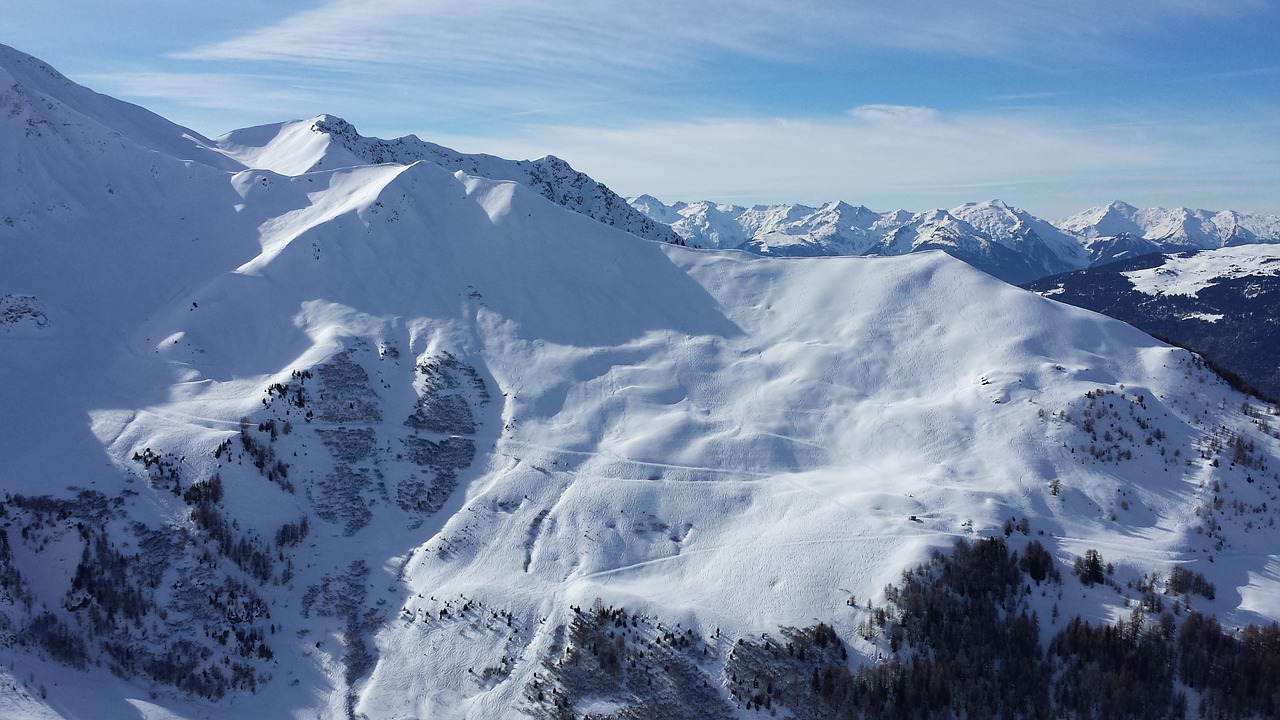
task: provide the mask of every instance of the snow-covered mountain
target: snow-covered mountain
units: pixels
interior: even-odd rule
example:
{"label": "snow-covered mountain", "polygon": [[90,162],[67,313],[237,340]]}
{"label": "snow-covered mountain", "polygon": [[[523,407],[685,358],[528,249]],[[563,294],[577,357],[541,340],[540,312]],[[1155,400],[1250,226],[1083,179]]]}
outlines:
{"label": "snow-covered mountain", "polygon": [[267,169],[288,175],[362,165],[391,163],[405,165],[424,160],[448,169],[490,179],[515,181],[530,186],[550,200],[601,222],[649,239],[678,244],[684,242],[666,226],[654,222],[634,209],[622,198],[602,184],[575,170],[565,161],[553,156],[532,160],[513,161],[489,155],[465,154],[410,136],[387,140],[361,136],[349,122],[329,115],[322,115],[312,119],[273,124],[233,131],[217,139],[219,148],[248,167]]}
{"label": "snow-covered mountain", "polygon": [[903,211],[880,213],[838,201],[816,208],[799,205],[758,206],[751,208],[702,202],[667,205],[649,195],[631,199],[632,206],[659,222],[668,224],[688,243],[699,247],[740,249],[767,256],[896,255],[938,248],[1008,282],[1021,282],[1083,266],[1088,261],[1078,241],[1052,226],[998,200],[964,205],[949,211],[938,210],[914,214]]}
{"label": "snow-covered mountain", "polygon": [[1280,242],[1280,217],[1272,215],[1248,214],[1231,211],[1211,211],[1182,208],[1137,208],[1122,202],[1115,202],[1107,206],[1092,208],[1057,222],[1057,226],[1078,236],[1090,255],[1092,265],[1104,265],[1113,261],[1134,258],[1152,253],[1174,253],[1260,243],[1268,244]]}
{"label": "snow-covered mountain", "polygon": [[1280,217],[1223,211],[1138,209],[1120,202],[1081,213],[1054,224],[997,200],[965,204],[949,210],[880,213],[839,202],[816,208],[799,205],[763,205],[750,208],[706,202],[665,204],[649,195],[631,199],[632,206],[655,221],[669,225],[691,245],[710,248],[738,248],[759,254],[780,256],[893,255],[938,248],[1008,282],[1021,283],[1060,273],[1156,252],[1173,252],[1244,244],[1280,242]]}
{"label": "snow-covered mountain", "polygon": [[[1044,270],[1033,261],[1031,253],[1024,253],[996,240],[991,234],[979,229],[948,211],[937,210],[914,215],[908,220],[892,230],[880,243],[868,250],[866,254],[893,256],[929,250],[941,250],[996,277],[1012,282],[1041,276]],[[1003,238],[1010,243],[1026,240],[1014,235]],[[1051,267],[1062,267],[1062,261],[1052,262]],[[1039,240],[1033,234],[1032,241]]]}
{"label": "snow-covered mountain", "polygon": [[1027,286],[1045,296],[1119,318],[1151,333],[1202,353],[1212,362],[1238,376],[1242,382],[1271,397],[1280,397],[1280,268],[1280,244],[1253,244],[1174,254],[1148,255],[1042,279]]}
{"label": "snow-covered mountain", "polygon": [[990,236],[993,240],[1023,256],[1034,272],[1054,272],[1081,267],[1089,260],[1076,238],[1051,224],[998,200],[977,203],[970,203],[951,209],[951,214]]}
{"label": "snow-covered mountain", "polygon": [[671,226],[681,236],[699,247],[717,249],[744,249],[761,254],[786,256],[863,255],[880,240],[887,228],[895,227],[903,220],[896,214],[882,214],[843,203],[832,203],[819,208],[803,206],[757,206],[750,208],[704,202],[666,206],[652,196],[645,195],[630,200],[632,206],[654,220]]}
{"label": "snow-covered mountain", "polygon": [[[192,161],[223,170],[242,169],[238,163],[218,150],[214,142],[189,129],[181,127],[140,107],[94,92],[69,80],[44,62],[0,44],[0,84],[4,93],[4,111],[11,126],[21,130],[20,138],[51,138],[59,141],[40,145],[41,150],[56,149],[63,153],[86,150],[97,155],[97,164],[101,166],[120,145],[137,146],[161,156]],[[4,181],[12,184],[25,166],[13,164],[24,160],[34,169],[41,162],[53,163],[46,157],[33,158],[23,157],[33,149],[30,143],[7,142],[0,152],[5,152]]]}
{"label": "snow-covered mountain", "polygon": [[1182,208],[1136,208],[1121,201],[1107,206],[1092,208],[1057,222],[1057,226],[1086,240],[1094,259],[1101,259],[1102,255],[1095,247],[1096,242],[1125,235],[1150,242],[1160,251],[1171,252],[1208,249],[1248,244],[1280,242],[1280,216],[1238,213],[1234,211],[1211,211]]}
{"label": "snow-covered mountain", "polygon": [[[994,537],[1036,562],[1008,605],[1029,637],[1046,641],[1076,615],[1095,623],[1161,618],[1157,606],[1211,612],[1230,627],[1280,618],[1275,412],[1234,392],[1192,356],[1117,321],[1012,287],[937,251],[890,257],[775,258],[654,243],[567,208],[520,176],[482,177],[448,160],[339,157],[328,131],[288,125],[229,134],[215,142],[80,88],[7,47],[0,64],[0,450],[0,716],[81,718],[170,717],[752,717],[755,708],[830,702],[843,678],[920,640],[886,615],[887,586],[935,550]],[[978,221],[937,215],[893,241],[914,250]],[[782,656],[799,657],[800,667],[798,684],[785,679]],[[832,205],[830,214],[856,219],[860,210]]]}

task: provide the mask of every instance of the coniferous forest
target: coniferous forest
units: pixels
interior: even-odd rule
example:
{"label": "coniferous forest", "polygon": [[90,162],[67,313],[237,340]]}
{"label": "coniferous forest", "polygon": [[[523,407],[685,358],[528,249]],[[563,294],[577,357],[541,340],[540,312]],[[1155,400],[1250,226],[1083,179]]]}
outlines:
{"label": "coniferous forest", "polygon": [[[1128,619],[1111,624],[1066,619],[1045,643],[1042,624],[1027,599],[1041,588],[1069,582],[1115,584],[1096,550],[1080,558],[1073,577],[1064,578],[1041,543],[1032,539],[1019,553],[1002,537],[959,542],[947,553],[935,552],[930,561],[905,573],[899,583],[886,588],[886,605],[866,607],[868,618],[858,633],[888,650],[870,663],[859,664],[832,626],[824,623],[726,643],[716,634],[706,636],[618,607],[577,608],[561,651],[546,659],[546,671],[525,691],[533,715],[552,718],[639,718],[732,717],[734,710],[712,689],[721,682],[738,708],[796,720],[895,718],[1069,718],[1128,719],[1276,717],[1280,706],[1280,625],[1229,630],[1212,617],[1184,608],[1179,594],[1212,595],[1212,586],[1196,573],[1180,570],[1157,592],[1157,578],[1135,587],[1139,594]],[[603,698],[618,706],[617,712],[580,714],[575,710]],[[723,651],[724,677],[707,677],[711,663]]]}

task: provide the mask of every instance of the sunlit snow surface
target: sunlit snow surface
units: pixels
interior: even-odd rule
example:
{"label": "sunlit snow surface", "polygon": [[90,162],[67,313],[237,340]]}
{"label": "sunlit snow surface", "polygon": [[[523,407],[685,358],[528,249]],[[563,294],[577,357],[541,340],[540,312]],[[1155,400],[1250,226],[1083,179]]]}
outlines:
{"label": "sunlit snow surface", "polygon": [[1204,288],[1223,280],[1251,276],[1275,276],[1280,273],[1280,245],[1247,245],[1237,247],[1223,248],[1195,254],[1188,257],[1169,256],[1160,267],[1121,273],[1133,283],[1135,290],[1150,295],[1178,295],[1195,296]]}
{"label": "sunlit snow surface", "polygon": [[[66,496],[77,486],[127,496],[125,521],[183,524],[187,505],[143,481],[133,455],[147,448],[174,453],[190,477],[221,471],[228,515],[265,535],[306,513],[314,522],[289,585],[262,587],[279,632],[268,686],[212,705],[105,672],[62,670],[10,646],[0,651],[0,711],[20,717],[371,717],[511,717],[574,604],[611,603],[725,638],[827,620],[859,652],[875,654],[853,631],[864,615],[847,598],[873,598],[932,549],[998,533],[1007,518],[1025,516],[1063,566],[1090,547],[1131,575],[1189,562],[1219,586],[1217,601],[1200,604],[1232,624],[1280,618],[1275,527],[1225,520],[1228,548],[1194,532],[1213,479],[1250,502],[1274,490],[1197,458],[1192,444],[1215,426],[1255,435],[1241,398],[1177,351],[1125,325],[1018,290],[937,251],[893,258],[765,258],[734,251],[697,251],[646,241],[565,209],[525,186],[420,162],[285,173],[204,162],[204,142],[166,152],[172,131],[159,124],[137,132],[148,144],[103,125],[123,109],[98,95],[71,106],[41,98],[0,122],[0,220],[0,294],[34,298],[45,321],[0,337],[0,471],[5,491]],[[477,452],[442,507],[427,512],[399,505],[396,488],[411,487],[406,424],[425,390],[417,364],[448,357],[473,370],[488,394],[467,390],[475,428],[423,437],[473,442]],[[339,366],[356,388],[334,406],[278,442],[299,491],[287,493],[251,466],[215,460],[213,449],[236,434],[241,416],[266,420],[269,385]],[[1170,438],[1119,463],[1093,460],[1079,422],[1088,394],[1100,388],[1144,401],[1143,414]],[[303,610],[305,592],[358,561],[370,569],[358,592],[376,662],[348,687],[338,620]],[[368,470],[368,485],[345,506],[328,501],[336,455],[321,432],[369,431],[353,468]],[[75,547],[17,556],[57,605]],[[1060,611],[1097,620],[1128,615],[1118,594],[1070,586]],[[515,621],[423,619],[472,600]],[[1258,434],[1261,450],[1277,465],[1277,441]],[[28,96],[52,81],[18,77]],[[1036,597],[1041,619],[1055,599]]]}
{"label": "sunlit snow surface", "polygon": [[1172,253],[1280,241],[1280,217],[1261,214],[1186,209],[1138,208],[1119,202],[1093,208],[1052,224],[998,200],[969,203],[946,210],[878,212],[836,201],[816,208],[802,205],[758,205],[751,208],[703,201],[668,204],[645,194],[629,201],[634,208],[658,222],[667,223],[690,244],[705,248],[740,249],[769,256],[896,255],[939,248],[1010,283],[1020,284],[1059,273],[1154,253]]}

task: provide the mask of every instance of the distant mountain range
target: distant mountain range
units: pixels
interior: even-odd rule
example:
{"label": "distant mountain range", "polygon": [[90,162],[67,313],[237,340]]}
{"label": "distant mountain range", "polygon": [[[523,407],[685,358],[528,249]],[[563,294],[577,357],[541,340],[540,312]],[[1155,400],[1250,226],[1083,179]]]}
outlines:
{"label": "distant mountain range", "polygon": [[939,249],[1008,282],[1025,283],[1046,276],[1151,253],[1207,249],[1246,244],[1280,242],[1280,217],[1227,211],[1139,209],[1118,201],[1051,223],[998,200],[966,204],[947,210],[879,212],[837,201],[815,208],[802,205],[759,205],[752,208],[703,202],[666,204],[647,194],[629,200],[631,205],[655,221],[669,225],[690,245],[709,248],[732,248],[772,256],[893,255]]}

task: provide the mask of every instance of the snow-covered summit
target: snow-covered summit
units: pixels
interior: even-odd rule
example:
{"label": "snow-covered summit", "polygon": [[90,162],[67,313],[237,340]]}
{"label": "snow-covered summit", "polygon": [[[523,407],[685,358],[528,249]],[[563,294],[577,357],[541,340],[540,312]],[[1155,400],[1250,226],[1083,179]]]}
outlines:
{"label": "snow-covered summit", "polygon": [[1081,267],[1088,263],[1088,255],[1076,237],[1020,209],[998,200],[977,203],[968,203],[952,209],[950,213],[990,236],[993,240],[1025,256],[1039,273],[1051,274]]}
{"label": "snow-covered summit", "polygon": [[1087,240],[1110,238],[1124,235],[1149,241],[1165,252],[1176,252],[1180,250],[1209,249],[1233,245],[1280,242],[1280,216],[1223,211],[1195,210],[1187,208],[1140,208],[1118,201],[1106,206],[1092,208],[1057,222],[1057,226]]}
{"label": "snow-covered summit", "polygon": [[684,207],[684,203],[679,203],[675,206],[668,206],[652,195],[643,194],[633,198],[627,198],[628,204],[656,222],[669,225],[680,220],[682,216],[679,214],[679,210]]}
{"label": "snow-covered summit", "polygon": [[1139,209],[1121,201],[1116,201],[1108,205],[1091,208],[1057,222],[1056,225],[1083,237],[1097,237],[1116,236],[1125,233],[1141,237],[1145,231],[1136,220]]}
{"label": "snow-covered summit", "polygon": [[322,115],[315,118],[261,126],[233,131],[217,138],[218,147],[248,167],[268,169],[289,175],[368,164],[408,164],[425,161],[473,176],[520,182],[533,188],[550,200],[605,224],[617,227],[647,239],[679,244],[682,240],[666,226],[655,222],[632,208],[619,196],[604,185],[575,170],[564,160],[551,155],[535,160],[509,160],[486,154],[464,154],[411,135],[388,140],[362,136],[351,123],[331,115]]}

